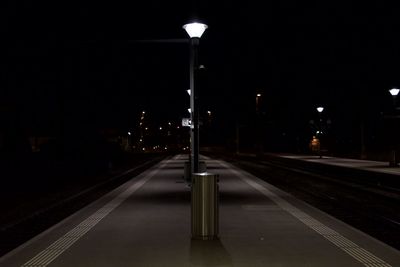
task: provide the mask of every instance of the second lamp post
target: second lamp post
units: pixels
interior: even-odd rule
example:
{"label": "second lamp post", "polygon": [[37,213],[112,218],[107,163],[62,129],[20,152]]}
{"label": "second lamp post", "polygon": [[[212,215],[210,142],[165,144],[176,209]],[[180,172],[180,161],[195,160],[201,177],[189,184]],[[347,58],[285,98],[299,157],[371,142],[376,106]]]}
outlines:
{"label": "second lamp post", "polygon": [[394,167],[398,167],[398,161],[397,156],[398,158],[397,151],[397,144],[396,146],[395,141],[397,130],[397,125],[395,124],[396,120],[396,104],[397,97],[400,91],[400,89],[394,88],[393,88],[389,90],[393,100],[393,113],[392,128],[393,126],[392,133],[393,137],[392,139],[394,143],[392,144],[392,148],[389,162],[389,166]]}
{"label": "second lamp post", "polygon": [[322,130],[322,113],[324,109],[324,107],[320,106],[318,108],[317,106],[318,116],[318,126],[319,130],[317,132],[317,137],[319,140],[319,149],[318,154],[319,152],[319,158],[322,158],[321,143],[321,138],[323,133]]}

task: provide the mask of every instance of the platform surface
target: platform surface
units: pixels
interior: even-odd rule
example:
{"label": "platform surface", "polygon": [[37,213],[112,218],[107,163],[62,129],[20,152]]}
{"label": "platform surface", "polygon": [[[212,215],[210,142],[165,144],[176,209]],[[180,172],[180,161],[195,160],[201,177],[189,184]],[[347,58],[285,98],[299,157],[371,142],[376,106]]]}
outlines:
{"label": "platform surface", "polygon": [[57,266],[61,267],[144,266],[235,266],[254,267],[258,266],[279,267],[345,266],[392,267],[400,266],[400,252],[287,194],[249,174],[223,161],[205,158],[208,172],[219,174],[220,202],[220,230],[219,239],[215,241],[200,241],[191,239],[190,226],[190,188],[183,180],[183,166],[187,159],[187,155],[179,155],[163,161],[53,227],[0,258],[0,266]]}
{"label": "platform surface", "polygon": [[389,162],[378,161],[355,159],[334,157],[328,156],[324,156],[321,158],[318,156],[309,155],[289,154],[272,154],[275,156],[303,161],[329,165],[350,168],[362,170],[371,172],[391,174],[400,176],[400,166],[394,167],[389,166]]}

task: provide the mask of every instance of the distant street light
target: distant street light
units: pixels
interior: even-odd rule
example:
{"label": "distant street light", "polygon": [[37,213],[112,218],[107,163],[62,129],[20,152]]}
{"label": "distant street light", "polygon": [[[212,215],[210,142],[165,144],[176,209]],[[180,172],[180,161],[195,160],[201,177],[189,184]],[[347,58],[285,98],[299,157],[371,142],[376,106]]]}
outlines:
{"label": "distant street light", "polygon": [[[140,133],[139,146],[137,147],[141,148],[140,147],[144,148],[145,145],[143,139],[144,141],[144,123],[146,111],[143,110],[141,113],[140,121],[139,126]],[[145,126],[145,130],[148,130],[147,126],[146,128]],[[143,151],[145,150],[143,149],[142,149]]]}
{"label": "distant street light", "polygon": [[192,126],[191,129],[191,169],[192,173],[197,173],[199,170],[199,118],[197,102],[197,93],[195,90],[195,71],[198,67],[197,56],[197,50],[199,45],[199,41],[202,35],[208,27],[206,24],[201,23],[197,22],[186,24],[183,27],[189,36],[190,38],[190,101]]}
{"label": "distant street light", "polygon": [[323,112],[324,108],[325,107],[320,106],[316,108],[318,112],[319,116],[319,131],[316,132],[318,133],[322,133],[322,118],[321,113]]}
{"label": "distant street light", "polygon": [[258,93],[256,95],[256,112],[255,125],[256,143],[256,154],[257,156],[261,156],[263,152],[262,143],[261,141],[262,137],[262,127],[260,127],[261,124],[260,119],[261,121],[260,114],[260,105],[262,94]]}
{"label": "distant street light", "polygon": [[394,88],[390,89],[389,91],[392,96],[393,100],[394,108],[396,108],[396,103],[397,95],[399,94],[400,90],[400,89]]}
{"label": "distant street light", "polygon": [[129,140],[131,136],[131,132],[129,131],[127,132],[128,136],[126,138],[126,150],[129,150],[130,148],[130,140]]}
{"label": "distant street light", "polygon": [[[398,167],[397,159],[397,155],[395,142],[395,138],[393,138],[393,145],[390,158],[389,165],[389,166],[394,167]],[[399,94],[400,90],[400,89],[394,88],[393,88],[389,90],[389,92],[392,96],[393,102],[393,120],[395,120],[396,116],[396,105],[397,95]],[[397,128],[397,124],[396,126],[394,122],[391,124],[393,125],[392,136],[395,136],[395,133],[394,133]]]}
{"label": "distant street light", "polygon": [[323,133],[322,128],[322,112],[324,111],[324,107],[320,106],[316,108],[318,112],[319,118],[319,131],[316,132],[317,138],[318,136],[320,146],[319,149],[318,154],[319,152],[319,158],[322,158],[321,143],[321,137]]}
{"label": "distant street light", "polygon": [[259,110],[260,99],[262,95],[261,94],[257,94],[256,97],[256,111],[258,114]]}

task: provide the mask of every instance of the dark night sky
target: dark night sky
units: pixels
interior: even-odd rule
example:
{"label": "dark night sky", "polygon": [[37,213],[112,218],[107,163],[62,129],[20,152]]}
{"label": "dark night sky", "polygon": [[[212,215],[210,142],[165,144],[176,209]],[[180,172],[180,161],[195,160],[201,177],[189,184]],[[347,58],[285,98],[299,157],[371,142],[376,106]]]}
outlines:
{"label": "dark night sky", "polygon": [[148,110],[154,118],[178,120],[187,114],[189,99],[185,92],[189,84],[188,47],[183,44],[139,44],[131,41],[148,39],[187,38],[182,26],[195,14],[210,26],[201,41],[200,61],[207,67],[200,99],[203,109],[213,110],[221,125],[225,126],[254,112],[255,93],[260,91],[264,94],[263,109],[271,120],[306,121],[315,113],[315,105],[324,104],[336,121],[346,117],[349,124],[356,118],[360,106],[369,112],[378,112],[391,101],[386,89],[399,85],[399,9],[382,1],[370,1],[361,4],[357,1],[332,2],[328,4],[323,1],[274,1],[266,3],[262,1],[236,3],[229,1],[188,1],[183,3],[152,0],[127,4],[113,2],[33,1],[9,1],[7,6],[1,9],[1,33],[7,49],[2,49],[1,72],[1,103],[23,126],[46,130],[51,128],[90,125],[128,127],[136,122],[142,109]]}

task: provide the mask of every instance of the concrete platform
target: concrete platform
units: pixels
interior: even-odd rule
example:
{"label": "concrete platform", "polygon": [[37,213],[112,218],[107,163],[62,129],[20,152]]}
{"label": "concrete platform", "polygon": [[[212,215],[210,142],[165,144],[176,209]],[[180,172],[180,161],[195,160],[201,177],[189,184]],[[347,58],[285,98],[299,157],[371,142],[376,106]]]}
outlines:
{"label": "concrete platform", "polygon": [[328,266],[360,266],[379,267],[400,266],[400,252],[353,228],[302,202],[253,176],[222,161],[206,159],[208,171],[220,175],[220,238],[216,241],[193,241],[190,236],[190,189],[183,181],[183,167],[186,156],[179,155],[162,162],[95,202],[6,255],[0,259],[0,266],[66,266],[70,267],[109,266],[242,266],[250,267],[263,266],[275,267]]}
{"label": "concrete platform", "polygon": [[400,167],[390,167],[388,162],[377,161],[365,160],[353,159],[332,157],[328,156],[324,156],[321,158],[318,156],[304,155],[282,154],[275,154],[273,155],[285,158],[298,160],[323,164],[356,169],[363,170],[371,172],[382,173],[394,175],[400,175]]}

